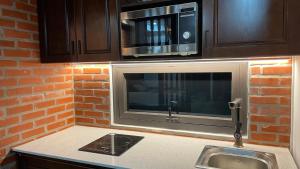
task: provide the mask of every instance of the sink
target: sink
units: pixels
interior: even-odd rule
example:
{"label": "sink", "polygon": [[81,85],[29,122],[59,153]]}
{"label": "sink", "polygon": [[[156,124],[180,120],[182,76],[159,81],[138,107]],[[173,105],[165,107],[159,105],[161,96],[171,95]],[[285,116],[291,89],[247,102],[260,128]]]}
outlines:
{"label": "sink", "polygon": [[278,169],[278,167],[275,155],[271,153],[261,152],[241,149],[239,148],[230,148],[214,146],[205,146],[205,147],[197,161],[196,166],[197,169]]}

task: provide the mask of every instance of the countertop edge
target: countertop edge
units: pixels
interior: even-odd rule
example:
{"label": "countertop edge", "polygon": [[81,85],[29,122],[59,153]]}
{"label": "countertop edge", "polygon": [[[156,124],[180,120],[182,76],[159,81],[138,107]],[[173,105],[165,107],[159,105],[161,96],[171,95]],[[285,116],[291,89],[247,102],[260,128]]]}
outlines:
{"label": "countertop edge", "polygon": [[24,151],[16,149],[18,148],[13,148],[12,151],[18,154],[24,154],[38,156],[48,158],[61,160],[74,162],[77,163],[86,164],[95,166],[111,168],[116,169],[128,169],[130,168],[126,168],[118,166],[111,165],[105,164],[99,163],[101,162],[96,163],[88,161],[73,159],[74,158],[69,158],[60,156],[50,155],[39,153]]}

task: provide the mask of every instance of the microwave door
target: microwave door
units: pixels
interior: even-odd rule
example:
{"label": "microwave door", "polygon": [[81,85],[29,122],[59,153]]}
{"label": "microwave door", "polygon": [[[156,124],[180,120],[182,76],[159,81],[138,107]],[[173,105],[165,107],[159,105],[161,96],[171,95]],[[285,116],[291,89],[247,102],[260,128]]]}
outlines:
{"label": "microwave door", "polygon": [[121,28],[122,30],[121,36],[122,40],[122,55],[129,56],[155,55],[159,55],[164,54],[164,55],[171,54],[177,51],[178,39],[178,29],[177,25],[178,21],[178,14],[171,15],[163,16],[159,17],[155,17],[141,18],[133,20],[127,20],[126,22],[122,22]]}
{"label": "microwave door", "polygon": [[[121,14],[121,38],[122,56],[133,56],[137,57],[142,56],[149,56],[172,55],[176,55],[180,54],[180,39],[179,35],[180,27],[180,21],[184,19],[180,19],[181,7],[184,6],[189,6],[185,4],[177,5],[154,8],[133,11],[123,12]],[[187,3],[191,5],[194,5],[194,3]]]}
{"label": "microwave door", "polygon": [[142,56],[165,55],[170,55],[178,50],[177,48],[178,40],[178,10],[176,6],[169,6],[165,7],[161,7],[141,10],[125,12],[121,12],[121,36],[122,56]]}

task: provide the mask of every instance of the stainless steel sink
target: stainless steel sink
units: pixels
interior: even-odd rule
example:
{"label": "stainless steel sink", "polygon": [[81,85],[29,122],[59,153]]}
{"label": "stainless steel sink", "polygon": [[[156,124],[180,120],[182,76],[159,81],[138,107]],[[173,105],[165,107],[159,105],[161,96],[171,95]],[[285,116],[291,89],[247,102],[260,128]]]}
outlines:
{"label": "stainless steel sink", "polygon": [[271,153],[260,152],[247,150],[236,148],[231,148],[212,146],[206,146],[202,152],[196,164],[196,168],[199,169],[278,169],[278,167],[275,155]]}

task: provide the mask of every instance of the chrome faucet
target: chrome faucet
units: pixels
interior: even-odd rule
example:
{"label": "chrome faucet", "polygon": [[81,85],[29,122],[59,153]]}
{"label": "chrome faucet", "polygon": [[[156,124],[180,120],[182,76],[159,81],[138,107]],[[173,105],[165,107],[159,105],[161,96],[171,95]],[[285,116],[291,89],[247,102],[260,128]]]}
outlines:
{"label": "chrome faucet", "polygon": [[231,102],[227,103],[229,104],[229,107],[231,111],[235,111],[236,115],[235,130],[234,135],[235,141],[234,146],[239,148],[243,147],[243,143],[241,131],[242,124],[240,118],[240,112],[242,99],[241,98],[237,98]]}
{"label": "chrome faucet", "polygon": [[175,111],[176,111],[176,114],[179,114],[178,108],[177,106],[178,102],[176,101],[170,101],[168,107],[168,117],[166,119],[169,121],[173,122],[178,120],[179,118],[172,115],[172,112]]}

